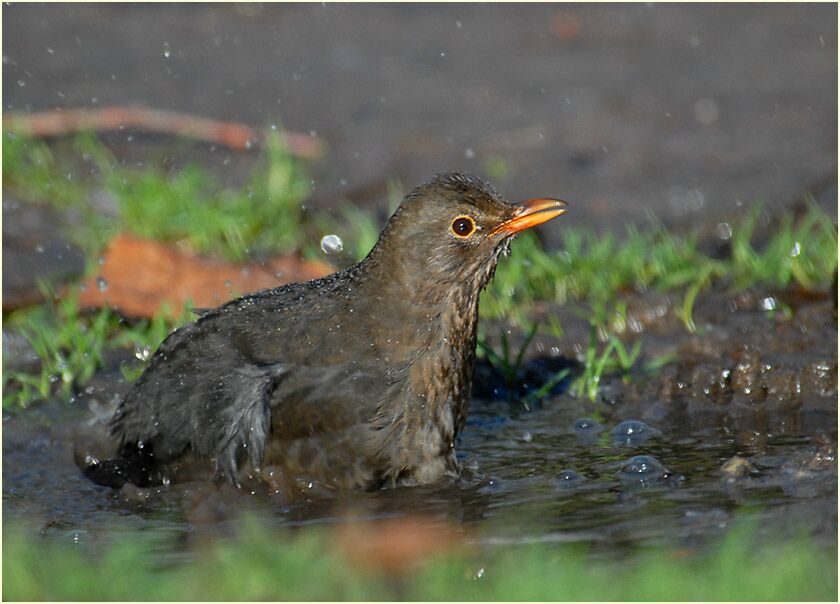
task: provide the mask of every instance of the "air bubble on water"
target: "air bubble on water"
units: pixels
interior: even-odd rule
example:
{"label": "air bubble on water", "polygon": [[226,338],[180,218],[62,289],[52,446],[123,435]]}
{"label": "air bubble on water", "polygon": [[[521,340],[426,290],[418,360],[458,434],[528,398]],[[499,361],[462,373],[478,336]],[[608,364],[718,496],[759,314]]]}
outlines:
{"label": "air bubble on water", "polygon": [[555,478],[558,486],[564,488],[570,488],[576,486],[584,481],[584,477],[574,470],[570,469],[564,469],[557,474]]}
{"label": "air bubble on water", "polygon": [[603,427],[598,422],[592,419],[588,418],[582,418],[575,421],[574,427],[575,431],[580,432],[591,432],[598,431]]}
{"label": "air bubble on water", "polygon": [[617,425],[612,432],[615,435],[634,435],[649,432],[652,430],[648,425],[641,421],[635,420],[626,420]]}
{"label": "air bubble on water", "polygon": [[666,478],[669,472],[666,469],[656,458],[646,455],[639,455],[631,458],[623,465],[618,474],[619,479],[628,482],[648,482]]}
{"label": "air bubble on water", "polygon": [[320,244],[321,249],[324,253],[329,255],[339,253],[343,250],[343,242],[339,236],[334,234],[330,234],[322,237]]}
{"label": "air bubble on water", "polygon": [[168,59],[171,55],[171,51],[170,46],[168,42],[164,42],[163,47],[163,53],[164,57]]}
{"label": "air bubble on water", "polygon": [[798,256],[801,252],[801,247],[799,242],[795,242],[793,246],[790,251],[789,256],[794,257]]}
{"label": "air bubble on water", "polygon": [[640,445],[649,439],[654,434],[658,432],[642,421],[636,420],[626,420],[614,427],[611,433],[615,444],[621,445],[634,446]]}
{"label": "air bubble on water", "polygon": [[465,158],[468,159],[474,159],[475,157],[475,153],[473,149],[469,147],[465,149],[464,154]]}
{"label": "air bubble on water", "polygon": [[100,292],[105,292],[108,288],[108,284],[107,280],[103,277],[100,276],[96,278],[96,282],[97,288]]}
{"label": "air bubble on water", "polygon": [[151,354],[151,350],[149,346],[137,346],[135,349],[135,357],[139,360],[144,362],[149,360]]}

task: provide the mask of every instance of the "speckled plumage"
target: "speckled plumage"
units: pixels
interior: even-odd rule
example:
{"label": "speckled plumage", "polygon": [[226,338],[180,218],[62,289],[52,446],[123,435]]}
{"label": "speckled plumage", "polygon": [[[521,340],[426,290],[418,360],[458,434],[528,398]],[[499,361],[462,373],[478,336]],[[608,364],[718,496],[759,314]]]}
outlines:
{"label": "speckled plumage", "polygon": [[[507,249],[511,234],[490,232],[522,209],[505,202],[496,190],[478,178],[457,174],[440,175],[408,195],[388,223],[371,253],[357,265],[324,278],[251,294],[214,309],[169,336],[119,406],[110,424],[119,445],[120,459],[93,463],[85,472],[96,481],[117,486],[126,480],[143,485],[169,480],[181,457],[208,458],[217,475],[237,484],[247,477],[261,479],[279,488],[314,482],[330,489],[361,488],[427,483],[458,472],[453,445],[466,420],[474,364],[479,293],[492,277],[500,253]],[[459,214],[472,217],[478,227],[474,236],[465,239],[455,236],[449,225]]]}

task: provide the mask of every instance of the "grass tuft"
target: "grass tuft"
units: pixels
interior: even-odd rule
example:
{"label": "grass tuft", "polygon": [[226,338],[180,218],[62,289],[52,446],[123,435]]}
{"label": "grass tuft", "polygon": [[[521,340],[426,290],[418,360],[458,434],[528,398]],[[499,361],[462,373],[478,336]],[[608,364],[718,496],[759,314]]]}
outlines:
{"label": "grass tuft", "polygon": [[816,546],[808,537],[762,544],[754,536],[754,525],[747,523],[730,530],[719,544],[706,552],[665,548],[629,551],[619,560],[593,557],[581,545],[525,545],[496,548],[479,547],[465,553],[433,558],[412,572],[399,577],[354,567],[352,552],[343,553],[324,529],[311,529],[294,534],[264,529],[254,522],[234,540],[211,542],[167,564],[159,561],[159,553],[166,545],[161,539],[116,537],[100,554],[84,544],[75,545],[32,539],[15,527],[6,530],[3,542],[3,599],[9,600],[424,600],[486,601],[495,600],[625,600],[684,601],[689,600],[834,601],[837,596],[837,550]]}

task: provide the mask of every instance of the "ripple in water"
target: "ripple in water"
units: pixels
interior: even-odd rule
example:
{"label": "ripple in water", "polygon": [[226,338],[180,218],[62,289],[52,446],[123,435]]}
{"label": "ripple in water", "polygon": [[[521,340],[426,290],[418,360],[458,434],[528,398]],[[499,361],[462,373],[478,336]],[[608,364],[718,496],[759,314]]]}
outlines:
{"label": "ripple in water", "polygon": [[555,478],[557,486],[561,488],[573,488],[579,485],[585,481],[584,477],[574,470],[570,469],[566,469],[559,472]]}

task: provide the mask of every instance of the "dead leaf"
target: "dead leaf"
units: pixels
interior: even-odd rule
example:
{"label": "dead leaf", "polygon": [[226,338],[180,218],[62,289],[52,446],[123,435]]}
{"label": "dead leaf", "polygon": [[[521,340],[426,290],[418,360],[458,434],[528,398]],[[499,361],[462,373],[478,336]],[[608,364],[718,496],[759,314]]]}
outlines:
{"label": "dead leaf", "polygon": [[335,541],[337,548],[350,564],[362,570],[398,575],[410,572],[435,557],[462,551],[464,547],[462,529],[444,521],[417,516],[410,516],[401,518],[362,522],[360,521],[343,523],[336,530]]}
{"label": "dead leaf", "polygon": [[232,263],[183,252],[172,246],[126,234],[119,234],[108,246],[98,273],[84,282],[80,288],[79,303],[86,307],[99,308],[108,305],[127,317],[147,318],[156,314],[164,303],[175,317],[180,315],[186,306],[197,308],[212,308],[240,295],[293,282],[309,280],[332,273],[335,269],[326,263],[303,260],[296,256],[276,257],[264,263]]}

